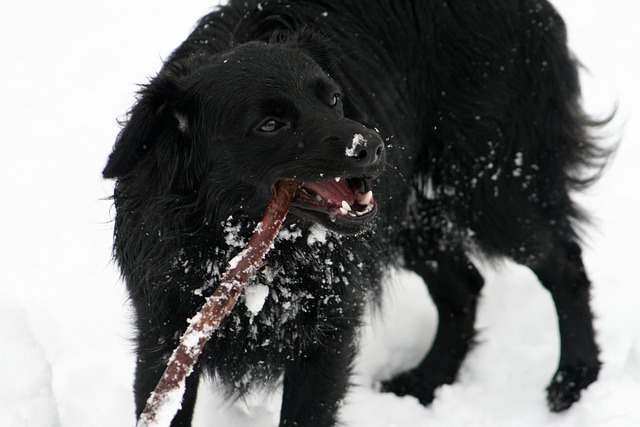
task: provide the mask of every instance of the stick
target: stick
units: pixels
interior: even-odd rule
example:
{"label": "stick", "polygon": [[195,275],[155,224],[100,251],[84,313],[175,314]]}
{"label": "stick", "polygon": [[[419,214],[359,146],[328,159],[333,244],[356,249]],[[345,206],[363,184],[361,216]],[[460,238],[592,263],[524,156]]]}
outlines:
{"label": "stick", "polygon": [[284,181],[277,184],[274,188],[271,200],[261,220],[256,227],[252,236],[246,247],[230,261],[227,269],[214,293],[208,297],[200,311],[188,321],[189,325],[181,338],[180,343],[170,357],[167,367],[155,389],[150,396],[138,421],[137,427],[168,427],[181,406],[182,399],[185,389],[186,378],[191,374],[204,346],[232,309],[245,284],[260,265],[263,258],[270,249],[298,188],[298,184],[291,181]]}

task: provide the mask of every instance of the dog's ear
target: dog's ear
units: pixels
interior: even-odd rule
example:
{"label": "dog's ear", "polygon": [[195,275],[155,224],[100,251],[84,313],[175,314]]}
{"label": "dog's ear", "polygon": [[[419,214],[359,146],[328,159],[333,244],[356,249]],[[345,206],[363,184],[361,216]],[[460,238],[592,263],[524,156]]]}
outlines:
{"label": "dog's ear", "polygon": [[144,86],[138,95],[138,101],[129,113],[129,118],[118,136],[113,150],[103,171],[103,178],[117,178],[128,174],[145,155],[159,140],[170,139],[177,139],[187,132],[188,124],[186,117],[176,110],[178,84],[181,74],[185,70],[166,67],[149,84]]}

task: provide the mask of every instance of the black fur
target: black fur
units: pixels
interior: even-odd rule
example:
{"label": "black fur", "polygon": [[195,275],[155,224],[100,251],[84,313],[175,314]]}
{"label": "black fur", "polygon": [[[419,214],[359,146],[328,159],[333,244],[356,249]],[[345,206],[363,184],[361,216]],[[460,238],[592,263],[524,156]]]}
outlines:
{"label": "black fur", "polygon": [[[568,195],[595,180],[609,153],[595,146],[588,132],[595,124],[581,111],[576,63],[567,50],[564,23],[549,4],[540,0],[490,0],[458,2],[427,0],[329,0],[279,1],[231,0],[229,4],[204,17],[187,40],[169,57],[160,73],[141,91],[104,170],[105,178],[115,178],[115,255],[127,284],[136,313],[138,360],[134,392],[139,415],[186,323],[214,288],[229,259],[240,250],[266,206],[273,183],[285,178],[307,183],[348,177],[354,195],[361,198],[371,184],[378,213],[354,217],[312,208],[300,201],[293,209],[264,267],[251,283],[267,284],[271,290],[261,311],[254,316],[241,301],[208,346],[189,382],[182,408],[172,426],[190,426],[199,375],[209,373],[224,383],[230,396],[240,396],[252,386],[274,385],[283,377],[284,393],[280,426],[332,426],[348,385],[359,319],[366,304],[379,299],[382,276],[393,265],[413,270],[425,279],[441,318],[432,350],[416,368],[384,383],[385,390],[431,402],[436,386],[452,382],[473,340],[476,305],[484,281],[467,256],[474,253],[490,259],[510,258],[532,269],[553,297],[559,317],[561,355],[558,370],[547,391],[551,411],[566,410],[597,377],[600,366],[589,304],[590,283],[582,264],[576,223],[585,218]],[[368,143],[353,145],[357,133]]]}

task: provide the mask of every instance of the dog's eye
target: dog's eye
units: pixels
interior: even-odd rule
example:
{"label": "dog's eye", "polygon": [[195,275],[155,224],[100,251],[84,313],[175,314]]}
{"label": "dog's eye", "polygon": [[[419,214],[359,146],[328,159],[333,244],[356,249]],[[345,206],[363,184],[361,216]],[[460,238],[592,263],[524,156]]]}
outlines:
{"label": "dog's eye", "polygon": [[329,105],[332,107],[338,105],[339,98],[339,94],[335,93],[336,94],[333,94],[329,101]]}
{"label": "dog's eye", "polygon": [[265,121],[259,128],[260,131],[265,132],[274,132],[278,130],[285,125],[283,123],[273,119],[268,119],[270,120]]}

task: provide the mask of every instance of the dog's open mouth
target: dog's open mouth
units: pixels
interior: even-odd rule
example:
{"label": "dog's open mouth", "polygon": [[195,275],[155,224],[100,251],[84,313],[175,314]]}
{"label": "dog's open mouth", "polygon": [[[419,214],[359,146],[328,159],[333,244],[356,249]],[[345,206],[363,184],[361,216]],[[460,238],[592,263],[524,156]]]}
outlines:
{"label": "dog's open mouth", "polygon": [[338,177],[326,181],[316,182],[303,182],[292,204],[293,207],[298,209],[308,216],[312,216],[314,220],[323,223],[331,228],[342,228],[344,232],[355,231],[361,227],[375,216],[377,212],[377,206],[373,197],[373,193],[369,179],[362,177],[342,178]]}

